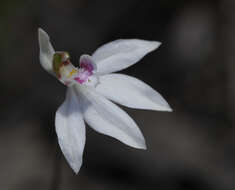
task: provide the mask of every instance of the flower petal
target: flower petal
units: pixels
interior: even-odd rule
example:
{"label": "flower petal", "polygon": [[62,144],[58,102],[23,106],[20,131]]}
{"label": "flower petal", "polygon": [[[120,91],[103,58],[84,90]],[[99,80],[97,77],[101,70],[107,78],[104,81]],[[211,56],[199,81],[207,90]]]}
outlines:
{"label": "flower petal", "polygon": [[38,30],[39,45],[40,51],[40,62],[43,68],[50,73],[53,73],[52,68],[53,67],[52,65],[53,55],[55,52],[50,42],[50,39],[47,33],[40,28]]}
{"label": "flower petal", "polygon": [[55,126],[56,124],[56,132],[57,134],[60,147],[69,164],[76,174],[79,171],[82,164],[82,159],[85,142],[85,126],[81,111],[81,109],[79,101],[76,96],[77,95],[73,92],[73,88],[68,88],[66,98],[64,102],[59,108],[56,113]]}
{"label": "flower petal", "polygon": [[152,110],[167,111],[172,111],[169,105],[168,104],[160,94],[148,85],[141,81],[133,77],[128,76],[123,74],[107,74],[109,75],[100,76],[100,82],[97,86],[96,88],[99,93],[103,95],[107,98],[115,102],[128,107],[132,108]]}
{"label": "flower petal", "polygon": [[140,130],[136,124],[130,116],[116,105],[111,102],[104,97],[97,93],[94,88],[83,86],[73,85],[77,89],[76,93],[82,96],[83,102],[83,108],[84,118],[87,124],[97,131],[103,134],[108,135],[115,138],[128,145],[133,147],[142,149],[146,149],[145,140]]}
{"label": "flower petal", "polygon": [[96,69],[96,65],[95,63],[90,55],[85,54],[81,56],[80,57],[80,68],[82,68],[92,73],[95,71],[96,71],[97,67]]}
{"label": "flower petal", "polygon": [[156,41],[150,41],[135,39],[130,39],[128,40],[117,40],[106,44],[97,49],[92,56],[93,60],[96,62],[97,66],[97,74],[107,74],[113,72],[119,71],[128,67],[136,63],[148,53],[154,50],[159,47],[161,43]]}
{"label": "flower petal", "polygon": [[96,65],[92,59],[91,56],[87,55],[82,55],[80,58],[79,68],[78,71],[77,76],[73,79],[75,80],[79,83],[81,84],[86,83],[87,83],[89,77],[93,75],[93,73],[96,69]]}

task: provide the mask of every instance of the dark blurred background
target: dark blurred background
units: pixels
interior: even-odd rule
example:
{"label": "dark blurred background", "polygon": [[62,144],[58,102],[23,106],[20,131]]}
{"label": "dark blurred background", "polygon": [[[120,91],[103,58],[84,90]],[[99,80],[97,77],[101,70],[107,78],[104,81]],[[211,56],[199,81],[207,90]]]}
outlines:
{"label": "dark blurred background", "polygon": [[[77,189],[108,190],[139,190],[146,189],[169,190],[235,190],[235,184],[235,4],[235,0],[124,0],[34,0],[0,0],[0,7],[0,112],[0,190],[73,190]],[[52,43],[57,50],[65,50],[71,53],[73,63],[77,65],[80,54],[87,53],[91,54],[96,48],[105,43],[120,38],[136,38],[161,41],[162,45],[158,50],[148,55],[137,64],[122,72],[136,77],[148,83],[164,96],[175,112],[171,113],[125,109],[135,120],[141,129],[147,141],[148,151],[143,151],[130,148],[114,139],[97,133],[87,127],[87,138],[84,156],[84,163],[78,175],[75,175],[68,165],[58,147],[54,125],[54,119],[55,111],[63,101],[66,88],[58,81],[43,70],[39,63],[38,55],[39,51],[37,37],[37,30],[40,26],[50,34]]]}

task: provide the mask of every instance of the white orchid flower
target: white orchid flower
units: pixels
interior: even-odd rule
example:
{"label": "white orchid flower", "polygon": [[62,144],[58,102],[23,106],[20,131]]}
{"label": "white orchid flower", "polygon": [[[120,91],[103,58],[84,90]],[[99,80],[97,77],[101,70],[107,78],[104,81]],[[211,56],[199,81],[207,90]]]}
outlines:
{"label": "white orchid flower", "polygon": [[67,88],[67,92],[65,100],[56,113],[55,123],[59,144],[62,151],[69,164],[76,174],[82,165],[82,159],[85,142],[85,122],[91,127],[98,132],[113,137],[126,144],[132,147],[142,149],[146,149],[145,140],[140,130],[134,121],[130,116],[111,101],[132,108],[163,111],[172,111],[168,104],[160,94],[143,82],[133,77],[122,74],[111,74],[126,68],[134,64],[142,58],[148,53],[159,47],[161,43],[154,41],[148,41],[136,39],[124,40],[117,40],[102,46],[95,51],[92,56],[84,55],[80,56],[80,63],[78,68],[74,67],[70,61],[69,53],[65,52],[56,52],[50,42],[49,37],[45,31],[39,29],[40,62],[43,68],[61,81]]}

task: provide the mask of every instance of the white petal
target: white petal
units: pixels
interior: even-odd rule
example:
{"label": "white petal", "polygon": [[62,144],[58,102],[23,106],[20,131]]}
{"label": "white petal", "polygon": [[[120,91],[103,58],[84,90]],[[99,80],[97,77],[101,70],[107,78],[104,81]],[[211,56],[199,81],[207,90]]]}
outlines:
{"label": "white petal", "polygon": [[148,53],[154,50],[159,47],[161,43],[156,41],[150,41],[135,39],[131,39],[127,40],[117,40],[106,44],[97,49],[92,56],[97,65],[97,73],[100,74],[107,74],[113,72],[119,71],[128,67],[136,63]]}
{"label": "white petal", "polygon": [[43,68],[47,71],[51,73],[52,73],[52,65],[53,55],[55,52],[50,42],[50,39],[47,33],[40,28],[38,30],[39,45],[40,51],[40,62]]}
{"label": "white petal", "polygon": [[89,86],[91,86],[96,87],[99,83],[99,76],[97,75],[93,75],[89,77],[88,81],[84,83],[84,85]]}
{"label": "white petal", "polygon": [[67,92],[66,99],[62,105],[59,108],[56,113],[56,121],[55,119],[56,131],[60,147],[69,164],[76,174],[79,171],[82,164],[82,159],[85,142],[85,126],[84,121],[82,116],[80,104],[77,98],[75,93],[73,92],[73,88],[68,88]]}
{"label": "white petal", "polygon": [[146,149],[145,140],[141,132],[136,124],[130,116],[116,105],[97,93],[94,88],[76,85],[77,93],[82,96],[83,102],[83,106],[84,118],[88,125],[98,132],[115,138],[128,145],[133,147],[142,149]]}
{"label": "white petal", "polygon": [[133,77],[121,74],[107,74],[109,75],[100,76],[100,83],[96,86],[97,91],[109,99],[115,102],[128,107],[140,109],[156,110],[163,111],[172,111],[168,104],[160,94],[148,85],[141,81]]}

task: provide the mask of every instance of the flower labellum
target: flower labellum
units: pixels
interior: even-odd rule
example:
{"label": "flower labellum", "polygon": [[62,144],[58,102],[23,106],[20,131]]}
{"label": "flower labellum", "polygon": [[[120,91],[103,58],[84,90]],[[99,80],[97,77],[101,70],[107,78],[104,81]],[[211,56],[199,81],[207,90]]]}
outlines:
{"label": "flower labellum", "polygon": [[139,109],[166,111],[172,111],[169,105],[160,94],[148,85],[138,79],[122,74],[114,74],[113,72],[119,71],[128,67],[136,63],[148,53],[154,50],[160,46],[160,42],[135,39],[117,40],[106,44],[97,49],[92,56],[86,55],[81,55],[80,60],[79,67],[75,67],[71,62],[69,52],[55,51],[46,32],[39,28],[39,40],[40,54],[39,56],[42,67],[47,71],[54,76],[67,87],[66,99],[56,112],[55,124],[59,145],[67,161],[75,173],[78,173],[82,164],[82,159],[85,142],[85,122],[92,128],[98,132],[113,137],[122,142],[132,147],[140,149],[146,149],[145,140],[140,130],[132,118],[124,111],[111,101],[127,107]]}

